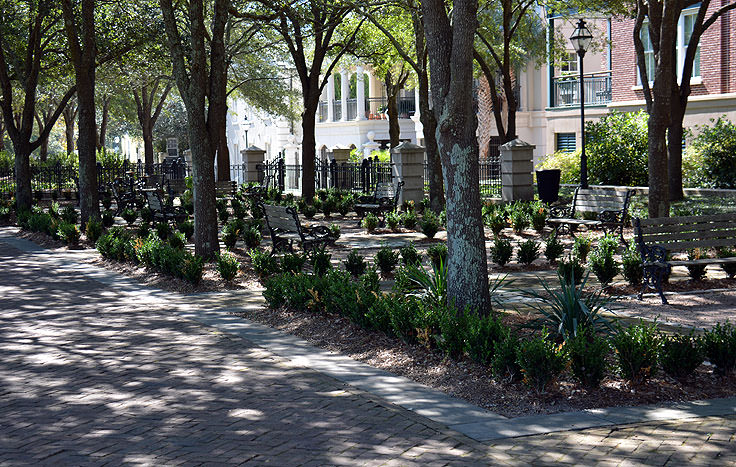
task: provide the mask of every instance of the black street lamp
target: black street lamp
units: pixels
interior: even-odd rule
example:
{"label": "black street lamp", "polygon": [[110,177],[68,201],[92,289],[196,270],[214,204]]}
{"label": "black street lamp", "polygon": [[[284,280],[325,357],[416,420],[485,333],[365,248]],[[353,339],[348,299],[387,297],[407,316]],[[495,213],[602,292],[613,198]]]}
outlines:
{"label": "black street lamp", "polygon": [[585,21],[581,18],[578,22],[574,31],[570,38],[573,46],[579,57],[580,93],[581,138],[582,142],[580,180],[580,186],[588,189],[587,162],[587,158],[585,150],[585,137],[584,104],[585,99],[584,92],[583,59],[586,52],[593,38],[591,32],[586,26]]}

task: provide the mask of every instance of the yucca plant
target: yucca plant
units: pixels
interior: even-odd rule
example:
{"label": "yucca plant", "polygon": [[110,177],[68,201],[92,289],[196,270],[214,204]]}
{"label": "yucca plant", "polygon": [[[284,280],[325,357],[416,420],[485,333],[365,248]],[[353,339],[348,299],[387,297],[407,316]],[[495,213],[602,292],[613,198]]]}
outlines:
{"label": "yucca plant", "polygon": [[612,300],[602,294],[602,290],[592,293],[583,292],[589,277],[589,272],[584,275],[580,285],[575,285],[574,280],[568,281],[558,273],[560,286],[559,290],[553,290],[547,280],[539,279],[545,293],[530,290],[522,291],[526,296],[535,299],[528,304],[542,315],[533,324],[541,327],[546,326],[556,331],[565,341],[576,336],[579,330],[586,326],[590,327],[595,331],[603,330],[611,333],[614,329],[610,320],[599,314]]}
{"label": "yucca plant", "polygon": [[413,264],[407,264],[404,268],[405,273],[412,289],[418,291],[418,295],[440,304],[445,304],[447,296],[447,270],[442,258],[440,258],[437,264],[433,263],[431,273],[424,269],[421,265]]}

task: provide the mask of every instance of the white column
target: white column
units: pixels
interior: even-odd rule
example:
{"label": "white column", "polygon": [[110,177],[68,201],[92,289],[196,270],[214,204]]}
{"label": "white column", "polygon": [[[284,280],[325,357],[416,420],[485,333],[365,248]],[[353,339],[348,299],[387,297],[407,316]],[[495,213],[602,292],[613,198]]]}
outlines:
{"label": "white column", "polygon": [[341,72],[341,121],[347,121],[347,102],[349,95],[349,73],[347,69],[343,69]]}
{"label": "white column", "polygon": [[420,100],[418,86],[414,89],[415,108],[415,112],[414,117],[415,120],[419,120],[420,114]]}
{"label": "white column", "polygon": [[334,121],[334,75],[332,74],[328,77],[327,90],[327,121],[331,122]]}
{"label": "white column", "polygon": [[357,75],[356,78],[357,90],[356,94],[357,102],[357,115],[356,120],[366,120],[365,97],[364,69],[362,66],[358,66],[356,71]]}

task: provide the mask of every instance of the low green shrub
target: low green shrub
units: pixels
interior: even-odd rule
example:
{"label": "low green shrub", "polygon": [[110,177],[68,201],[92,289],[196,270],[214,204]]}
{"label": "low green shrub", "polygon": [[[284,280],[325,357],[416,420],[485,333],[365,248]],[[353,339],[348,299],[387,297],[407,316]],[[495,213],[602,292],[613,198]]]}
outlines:
{"label": "low green shrub", "polygon": [[633,241],[624,251],[622,258],[622,271],[624,277],[630,285],[635,286],[641,285],[643,278],[642,259]]}
{"label": "low green shrub", "polygon": [[460,312],[452,305],[437,304],[436,314],[440,331],[435,337],[438,348],[451,358],[458,359],[461,357],[465,348],[465,338],[467,330],[467,316],[474,312],[468,308]]}
{"label": "low green shrub", "polygon": [[226,209],[222,209],[224,210],[218,210],[218,218],[221,224],[223,224],[223,225],[227,223],[230,217],[230,212]]}
{"label": "low green shrub", "polygon": [[545,329],[541,335],[527,341],[522,341],[517,349],[517,361],[523,375],[523,382],[539,393],[544,393],[551,382],[561,373],[565,366],[566,362],[565,354],[561,346],[556,344],[550,340]]}
{"label": "low green shrub", "polygon": [[76,245],[79,241],[81,235],[79,229],[76,224],[72,224],[64,221],[61,221],[58,226],[57,234],[59,238],[69,245]]}
{"label": "low green shrub", "polygon": [[240,263],[237,260],[232,254],[225,252],[216,255],[216,264],[217,270],[221,276],[225,281],[230,281],[235,278],[237,274],[240,267]]}
{"label": "low green shrub", "polygon": [[620,271],[620,267],[614,256],[618,246],[618,241],[615,236],[607,235],[600,239],[598,245],[591,253],[590,264],[591,268],[602,285],[608,285]]}
{"label": "low green shrub", "polygon": [[438,218],[436,214],[430,210],[426,210],[424,213],[420,222],[420,227],[423,234],[428,238],[433,238],[439,230],[441,226]]}
{"label": "low green shrub", "polygon": [[306,263],[307,258],[305,254],[295,253],[285,253],[281,260],[281,270],[285,272],[290,272],[295,274],[301,272],[305,263]]}
{"label": "low green shrub", "polygon": [[179,232],[173,232],[167,239],[170,246],[176,249],[184,249],[186,244],[186,240],[183,234]]}
{"label": "low green shrub", "polygon": [[315,206],[311,205],[305,205],[303,209],[301,211],[305,218],[307,219],[311,219],[315,216],[317,212],[317,208]]}
{"label": "low green shrub", "polygon": [[34,213],[30,215],[27,221],[27,227],[29,231],[50,234],[52,233],[52,228],[55,224],[55,221],[50,214],[42,213]]}
{"label": "low green shrub", "polygon": [[262,240],[262,236],[259,228],[252,226],[245,228],[242,234],[245,244],[247,248],[251,249],[255,248],[260,245]]}
{"label": "low green shrub", "polygon": [[415,229],[418,221],[418,217],[413,209],[412,210],[408,210],[403,214],[401,218],[401,222],[406,229],[411,230]]}
{"label": "low green shrub", "polygon": [[553,234],[548,237],[545,243],[545,248],[544,252],[545,256],[550,263],[555,264],[557,260],[564,252],[564,245],[560,241],[557,236],[558,235]]}
{"label": "low green shrub", "polygon": [[76,224],[78,221],[78,215],[76,210],[73,205],[70,204],[65,206],[61,213],[61,217],[63,221],[69,224]]}
{"label": "low green shrub", "polygon": [[499,236],[502,230],[508,226],[507,220],[503,212],[499,211],[495,211],[487,217],[487,223],[489,227],[495,236]]}
{"label": "low green shrub", "polygon": [[465,319],[465,336],[464,349],[468,356],[475,362],[486,365],[490,364],[494,356],[494,351],[496,343],[505,337],[504,331],[504,327],[499,318],[492,315],[482,315],[478,313],[469,313]]}
{"label": "low green shrub", "polygon": [[532,211],[530,217],[531,224],[533,228],[536,232],[541,234],[545,226],[548,215],[548,210],[541,202],[537,201],[532,206]]}
{"label": "low green shrub", "polygon": [[526,241],[521,243],[518,250],[517,255],[518,261],[523,264],[528,265],[532,264],[539,256],[539,244],[533,239],[529,239]]}
{"label": "low green shrub", "polygon": [[93,218],[88,220],[85,229],[85,234],[88,240],[95,244],[102,234],[103,230],[103,225],[101,221],[97,218]]}
{"label": "low green shrub", "polygon": [[137,229],[136,229],[138,237],[143,238],[145,238],[144,239],[148,237],[150,233],[152,228],[150,224],[144,222],[139,225]]}
{"label": "low green shrub", "polygon": [[530,219],[528,213],[518,204],[511,213],[510,219],[513,231],[518,235],[528,228],[530,224]]}
{"label": "low green shrub", "polygon": [[204,261],[202,257],[196,255],[186,254],[181,265],[181,271],[183,279],[195,285],[199,284],[202,278],[204,265]]}
{"label": "low green shrub", "polygon": [[269,252],[262,251],[256,248],[247,251],[251,260],[251,264],[255,271],[261,279],[267,277],[279,271],[279,266],[277,258]]}
{"label": "low green shrub", "polygon": [[191,240],[194,234],[194,223],[190,221],[182,221],[177,225],[177,229],[182,233],[183,233],[187,241]]}
{"label": "low green shrub", "polygon": [[705,355],[710,363],[714,365],[716,373],[722,375],[726,375],[732,372],[736,366],[736,327],[727,321],[726,323],[717,323],[715,327],[705,333],[703,337],[703,347]]}
{"label": "low green shrub", "polygon": [[331,258],[331,254],[327,252],[325,245],[321,245],[320,247],[315,249],[312,253],[311,258],[311,262],[314,273],[319,276],[325,275],[332,267]]}
{"label": "low green shrub", "polygon": [[[706,276],[705,265],[690,264],[686,266],[688,270],[690,276],[693,280],[698,281],[702,280]],[[698,248],[688,250],[687,255],[689,260],[696,260],[703,259],[707,257],[705,250]]]}
{"label": "low green shrub", "polygon": [[376,266],[381,272],[382,274],[387,275],[391,273],[395,268],[399,261],[399,253],[394,251],[391,247],[384,245],[377,252],[374,258],[374,262]]}
{"label": "low green shrub", "polygon": [[[727,263],[721,264],[721,267],[726,274],[727,274],[729,278],[733,278],[736,274],[736,262],[732,263]],[[719,248],[717,250],[718,258],[729,258],[736,257],[736,251],[732,249],[728,248]]]}
{"label": "low green shrub", "polygon": [[245,205],[240,199],[234,198],[230,200],[230,204],[233,211],[234,216],[239,219],[244,219],[247,215],[247,210]]}
{"label": "low green shrub", "polygon": [[432,265],[436,267],[442,262],[443,264],[447,264],[448,249],[446,243],[438,243],[431,246],[427,249],[427,255],[429,258]]}
{"label": "low green shrub", "polygon": [[401,256],[401,260],[404,265],[413,264],[421,264],[422,260],[422,256],[417,250],[413,242],[410,243],[400,248],[399,251]]}
{"label": "low green shrub", "polygon": [[592,240],[589,236],[585,236],[581,235],[576,237],[572,249],[572,255],[576,257],[582,263],[586,263],[588,255],[592,247]]}
{"label": "low green shrub", "polygon": [[568,257],[568,259],[561,261],[558,266],[557,273],[569,284],[574,281],[575,285],[579,285],[582,281],[585,274],[585,269],[576,256],[573,255]]}
{"label": "low green shrub", "polygon": [[133,237],[127,230],[121,227],[112,227],[97,240],[96,247],[98,251],[103,257],[120,261],[131,260],[137,260],[135,249],[133,243]]}
{"label": "low green shrub", "polygon": [[714,121],[711,119],[712,125],[704,125],[699,127],[699,132],[692,142],[692,147],[702,161],[702,173],[706,176],[704,181],[707,188],[724,188],[731,189],[736,188],[736,172],[734,168],[736,164],[736,125],[723,116]]}
{"label": "low green shrub", "polygon": [[399,228],[401,217],[399,213],[394,211],[387,214],[385,218],[386,224],[393,232],[398,232]]}
{"label": "low green shrub", "polygon": [[122,212],[121,217],[129,224],[127,225],[131,225],[137,220],[138,216],[138,213],[133,209],[131,208],[127,208]]}
{"label": "low green shrub", "polygon": [[494,343],[494,351],[491,363],[491,367],[494,375],[501,380],[509,382],[518,381],[521,376],[521,368],[517,360],[517,350],[520,344],[517,336],[508,329],[503,329],[501,338]]}
{"label": "low green shrub", "polygon": [[610,351],[610,345],[607,340],[597,335],[591,327],[586,327],[576,335],[565,342],[565,347],[570,359],[572,374],[579,380],[583,386],[591,388],[598,387],[605,375],[607,367],[606,357]]}
{"label": "low green shrub", "polygon": [[490,256],[492,261],[502,267],[508,263],[513,253],[513,246],[509,240],[498,236],[494,238],[493,244],[490,248]]}
{"label": "low green shrub", "polygon": [[613,345],[616,351],[617,361],[620,371],[623,377],[635,384],[642,383],[652,376],[656,374],[659,352],[661,344],[656,323],[646,324],[642,321],[626,328],[619,326],[617,334],[613,337]]}
{"label": "low green shrub", "polygon": [[113,226],[114,222],[114,215],[113,211],[107,210],[105,210],[102,214],[102,222],[104,226],[108,228]]}
{"label": "low green shrub", "polygon": [[365,216],[361,222],[361,226],[367,230],[369,234],[370,233],[374,232],[377,227],[378,227],[379,221],[378,217],[373,214],[369,212]]}
{"label": "low green shrub", "polygon": [[360,255],[358,249],[352,249],[344,262],[345,269],[352,275],[355,277],[357,277],[361,275],[365,272],[367,265],[363,255]]}
{"label": "low green shrub", "polygon": [[335,241],[339,239],[341,235],[341,229],[340,225],[333,223],[328,227],[331,236]]}
{"label": "low green shrub", "polygon": [[664,335],[660,337],[661,341],[660,362],[662,367],[666,374],[676,378],[683,378],[688,376],[694,372],[696,368],[702,364],[704,359],[703,346],[702,338],[698,337],[692,333],[685,335]]}
{"label": "low green shrub", "polygon": [[154,220],[154,213],[150,208],[146,207],[145,207],[140,210],[140,216],[142,221],[148,223],[152,223]]}
{"label": "low green shrub", "polygon": [[159,222],[154,225],[154,228],[159,238],[165,240],[173,233],[171,226],[166,222]]}

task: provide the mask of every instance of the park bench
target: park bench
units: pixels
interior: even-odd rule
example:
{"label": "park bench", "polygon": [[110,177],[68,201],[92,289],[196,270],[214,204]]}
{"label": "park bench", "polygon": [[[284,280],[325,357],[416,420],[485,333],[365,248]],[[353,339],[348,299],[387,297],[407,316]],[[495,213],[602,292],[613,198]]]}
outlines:
{"label": "park bench", "polygon": [[149,209],[152,211],[154,217],[154,221],[162,221],[167,223],[172,220],[178,223],[188,219],[188,214],[185,210],[178,206],[174,206],[171,201],[166,201],[162,190],[158,188],[148,188],[142,190],[147,200]]}
{"label": "park bench", "polygon": [[216,197],[232,197],[236,194],[238,187],[237,181],[224,180],[222,181],[217,181],[215,186],[216,192]]}
{"label": "park bench", "polygon": [[317,246],[334,243],[335,238],[327,227],[319,225],[313,227],[303,226],[299,220],[296,208],[289,206],[284,206],[260,203],[264,214],[267,226],[270,232],[274,250],[284,250],[293,251],[293,244],[297,242],[304,251],[314,250]]}
{"label": "park bench", "polygon": [[369,196],[361,196],[355,205],[354,209],[361,219],[369,212],[378,216],[382,224],[384,223],[385,215],[396,210],[404,182],[401,181],[395,184],[392,182],[381,182],[377,184],[373,194]]}
{"label": "park bench", "polygon": [[635,218],[633,223],[635,240],[642,259],[643,277],[642,289],[639,295],[640,300],[645,288],[652,288],[658,291],[663,304],[668,303],[661,289],[673,266],[721,264],[736,263],[736,258],[671,259],[673,254],[682,253],[695,249],[731,248],[736,247],[736,213],[645,219]]}
{"label": "park bench", "polygon": [[[584,227],[588,229],[601,228],[607,233],[616,232],[625,246],[627,244],[623,236],[623,229],[627,214],[630,200],[634,190],[624,190],[612,188],[585,188],[578,187],[574,194],[571,207],[567,209],[551,209],[552,216],[547,220],[554,228],[555,232],[566,230],[572,236],[578,227]],[[595,219],[577,218],[577,213],[586,216],[586,212]]]}
{"label": "park bench", "polygon": [[112,196],[116,203],[116,210],[115,215],[120,215],[126,208],[131,207],[138,209],[142,207],[143,203],[138,191],[139,187],[137,182],[135,182],[133,178],[127,179],[119,178],[114,180],[110,186]]}

